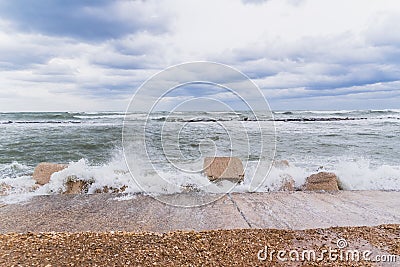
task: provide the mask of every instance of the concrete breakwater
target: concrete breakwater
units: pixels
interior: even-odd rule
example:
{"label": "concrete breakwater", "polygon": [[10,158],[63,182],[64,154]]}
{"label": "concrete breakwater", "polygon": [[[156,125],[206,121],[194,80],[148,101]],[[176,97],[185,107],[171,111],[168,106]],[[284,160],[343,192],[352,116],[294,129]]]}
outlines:
{"label": "concrete breakwater", "polygon": [[[149,196],[141,194],[132,195],[114,194],[90,194],[37,196],[24,203],[4,205],[0,207],[0,233],[17,232],[43,232],[54,231],[58,232],[101,231],[167,232],[178,230],[193,230],[197,231],[219,229],[239,229],[262,228],[291,229],[296,230],[314,228],[325,228],[335,226],[371,226],[383,224],[400,224],[400,192],[386,191],[358,191],[308,192],[296,191],[292,192],[253,193],[221,194],[219,199],[207,205],[190,208],[177,207],[165,204]],[[214,199],[216,195],[200,193],[181,194],[164,195],[163,198],[178,199],[182,203],[189,197],[207,198]]]}

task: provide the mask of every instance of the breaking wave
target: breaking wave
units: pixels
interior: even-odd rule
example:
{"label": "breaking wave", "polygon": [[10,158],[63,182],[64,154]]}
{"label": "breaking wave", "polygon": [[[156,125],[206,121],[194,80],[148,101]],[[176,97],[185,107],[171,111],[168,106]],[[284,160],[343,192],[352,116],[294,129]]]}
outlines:
{"label": "breaking wave", "polygon": [[262,192],[279,191],[288,178],[292,176],[296,190],[301,188],[309,175],[322,171],[334,172],[338,177],[341,188],[345,190],[400,190],[400,166],[392,166],[388,165],[372,166],[367,159],[341,160],[333,167],[315,169],[298,166],[294,161],[288,166],[272,167],[267,177],[257,189],[252,188],[250,179],[255,169],[256,162],[249,162],[245,172],[245,179],[243,183],[235,185],[229,181],[223,181],[219,183],[210,182],[203,174],[198,173],[185,175],[168,171],[161,175],[168,178],[162,183],[153,173],[144,173],[139,185],[131,176],[121,153],[117,153],[108,164],[94,166],[84,159],[75,162],[71,162],[67,168],[52,175],[49,183],[43,186],[36,185],[31,175],[33,168],[15,162],[1,167],[1,176],[0,183],[3,195],[0,200],[5,203],[22,201],[32,196],[41,195],[62,194],[66,189],[66,182],[72,179],[85,181],[89,183],[86,193],[93,194],[106,187],[119,189],[123,188],[124,193],[133,194],[137,193],[158,194],[184,193],[192,191],[214,193],[225,193],[227,188],[233,187],[232,192]]}

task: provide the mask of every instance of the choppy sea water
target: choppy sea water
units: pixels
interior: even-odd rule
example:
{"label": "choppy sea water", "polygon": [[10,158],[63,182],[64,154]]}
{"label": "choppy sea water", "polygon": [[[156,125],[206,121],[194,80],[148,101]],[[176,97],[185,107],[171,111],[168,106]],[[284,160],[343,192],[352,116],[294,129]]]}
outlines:
{"label": "choppy sea water", "polygon": [[[117,186],[128,185],[127,192],[139,192],[143,190],[131,178],[123,154],[121,137],[125,115],[131,122],[148,120],[155,128],[147,131],[146,153],[150,153],[152,160],[167,175],[171,181],[184,187],[188,185],[200,188],[209,182],[201,173],[183,175],[168,167],[162,147],[167,146],[173,155],[175,151],[188,160],[202,157],[200,146],[219,146],[217,153],[224,155],[232,151],[230,144],[240,144],[244,141],[240,133],[235,133],[235,126],[239,123],[247,128],[268,126],[271,130],[271,117],[261,112],[257,113],[257,118],[248,112],[186,112],[171,115],[161,112],[150,115],[139,113],[97,112],[90,113],[55,112],[51,113],[0,113],[0,183],[9,185],[8,194],[17,197],[24,195],[60,193],[63,188],[66,177],[73,175],[93,182],[88,193],[104,186]],[[291,166],[284,170],[273,167],[268,176],[257,191],[273,191],[280,187],[283,173],[291,174],[299,188],[303,184],[307,176],[320,170],[332,171],[337,174],[344,189],[351,190],[400,190],[400,110],[383,110],[347,111],[273,111],[275,134],[274,138],[270,137],[267,141],[276,140],[275,160],[288,160]],[[51,183],[37,190],[31,190],[34,182],[31,176],[35,166],[40,162],[69,163],[69,167],[63,171],[53,175]],[[254,152],[245,150],[241,151],[238,145],[233,156],[248,157],[249,164],[246,169],[246,176],[250,176],[253,167],[251,163],[259,160]],[[163,135],[161,146],[157,124],[177,130],[179,134],[179,147],[175,146],[176,136]],[[150,174],[146,190],[161,193],[172,193],[170,187],[152,183]],[[139,164],[135,167],[145,176],[149,174],[146,166]],[[235,186],[234,191],[240,192],[248,190],[245,184]],[[256,136],[249,135],[249,142],[260,143]],[[219,128],[220,123],[229,128],[229,134]],[[139,159],[143,151],[137,151]],[[208,144],[205,140],[212,140]]]}

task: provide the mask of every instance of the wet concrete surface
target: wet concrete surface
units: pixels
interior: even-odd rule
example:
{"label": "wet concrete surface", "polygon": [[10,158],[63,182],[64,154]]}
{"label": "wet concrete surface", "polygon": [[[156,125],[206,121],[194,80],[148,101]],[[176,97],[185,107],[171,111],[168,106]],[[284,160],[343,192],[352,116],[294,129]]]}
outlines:
{"label": "wet concrete surface", "polygon": [[163,196],[163,199],[170,203],[190,201],[197,198],[216,200],[207,205],[188,208],[169,205],[149,196],[138,194],[120,201],[122,194],[94,194],[37,196],[23,203],[0,205],[0,233],[21,232],[66,232],[99,231],[166,232],[180,230],[196,230],[194,231],[225,229],[271,228],[296,230],[337,226],[371,226],[383,224],[400,224],[400,192],[380,191],[301,192],[296,192],[246,193],[238,193],[217,195],[196,193]]}

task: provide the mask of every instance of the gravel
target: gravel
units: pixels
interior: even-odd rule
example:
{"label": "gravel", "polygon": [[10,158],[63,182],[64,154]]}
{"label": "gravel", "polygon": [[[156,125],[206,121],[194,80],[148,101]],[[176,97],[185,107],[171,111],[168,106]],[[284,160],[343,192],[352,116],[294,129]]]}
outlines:
{"label": "gravel", "polygon": [[[400,225],[391,224],[372,227],[336,227],[323,229],[299,230],[254,229],[218,230],[195,232],[188,232],[176,231],[167,233],[103,232],[81,232],[11,233],[0,235],[0,266],[7,266],[116,266],[232,266],[287,266],[289,262],[281,262],[274,255],[273,259],[260,260],[257,256],[258,252],[268,246],[268,250],[295,250],[300,251],[314,249],[318,254],[324,249],[332,248],[337,249],[337,243],[339,239],[344,239],[348,245],[345,249],[371,250],[374,255],[386,255],[393,254],[400,255]],[[374,263],[366,261],[353,261],[349,262],[338,260],[332,261],[325,257],[323,261],[291,261],[290,266],[346,266],[370,266]],[[393,262],[383,266],[396,266]],[[400,264],[400,257],[397,257],[397,264]]]}

